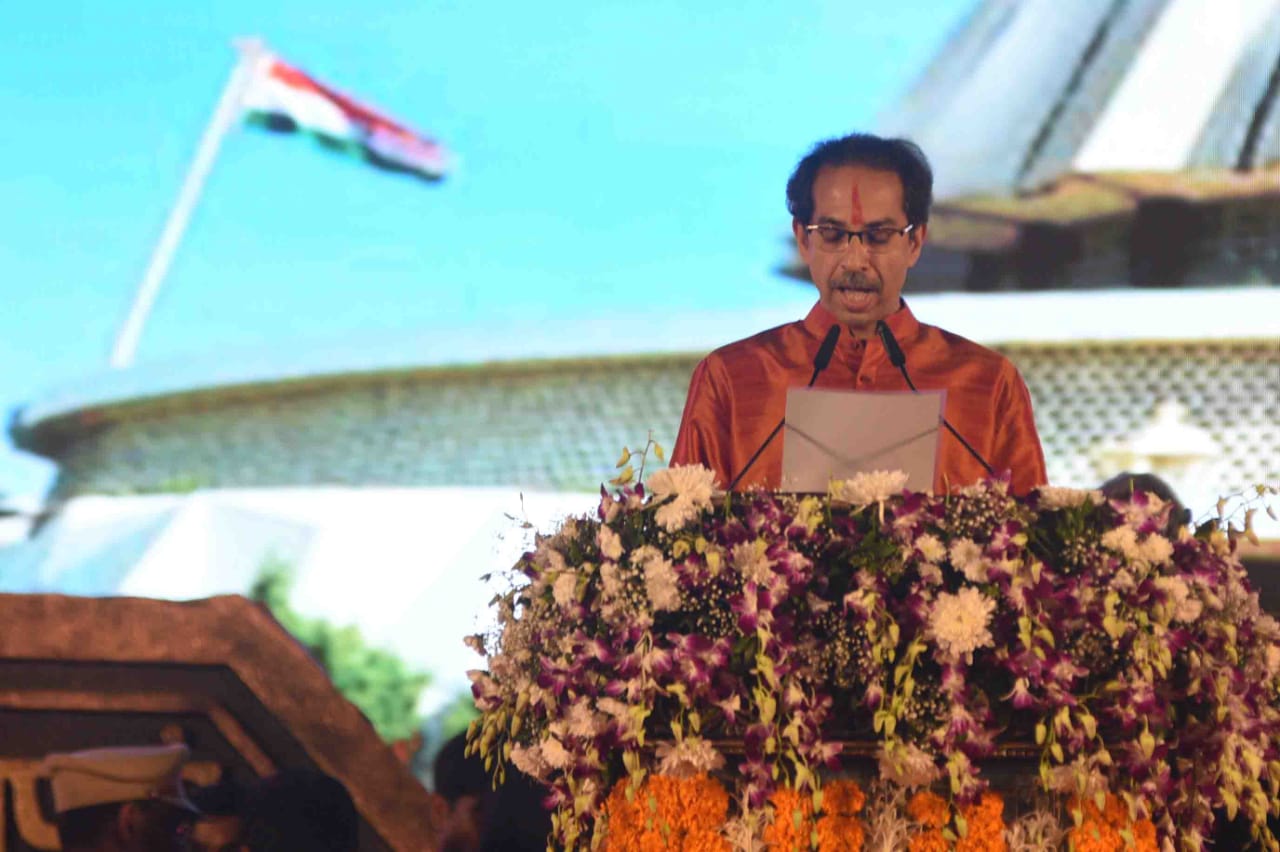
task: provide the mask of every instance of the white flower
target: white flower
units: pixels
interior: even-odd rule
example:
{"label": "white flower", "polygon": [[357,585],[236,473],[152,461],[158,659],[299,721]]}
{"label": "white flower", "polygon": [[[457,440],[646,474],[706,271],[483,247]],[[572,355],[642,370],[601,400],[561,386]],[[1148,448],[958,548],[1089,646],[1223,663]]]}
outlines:
{"label": "white flower", "polygon": [[675,465],[653,472],[647,483],[648,492],[656,499],[671,497],[683,498],[701,507],[710,507],[715,480],[713,471],[701,465]]}
{"label": "white flower", "polygon": [[960,538],[952,543],[949,554],[952,564],[966,576],[972,583],[982,583],[988,581],[988,566],[981,547],[971,540],[966,538]]}
{"label": "white flower", "polygon": [[576,599],[577,574],[566,571],[557,577],[553,585],[553,596],[556,603],[562,608],[567,608],[573,605]]}
{"label": "white flower", "polygon": [[511,750],[510,759],[517,769],[525,774],[541,780],[545,779],[550,768],[542,755],[540,747],[536,745],[528,747],[516,743]]}
{"label": "white flower", "polygon": [[598,733],[601,727],[597,722],[596,718],[585,698],[579,698],[571,707],[568,714],[568,730],[572,735],[583,738],[592,738]]}
{"label": "white flower", "polygon": [[1132,526],[1124,525],[1112,529],[1103,534],[1101,538],[1101,544],[1108,549],[1121,554],[1131,561],[1138,561],[1141,557],[1141,552],[1137,540],[1137,532]]}
{"label": "white flower", "polygon": [[553,736],[548,736],[539,745],[542,758],[551,769],[562,769],[568,766],[571,756],[558,739]]}
{"label": "white flower", "polygon": [[714,484],[714,473],[701,465],[684,466],[678,465],[657,471],[648,479],[647,487],[656,502],[662,502],[655,514],[655,519],[662,528],[669,532],[682,528],[706,509],[710,508]]}
{"label": "white flower", "polygon": [[903,491],[907,483],[908,475],[901,471],[875,471],[856,475],[851,479],[830,483],[829,494],[832,499],[850,503],[856,506],[863,506],[883,501]]}
{"label": "white flower", "polygon": [[938,562],[947,555],[947,549],[937,537],[932,534],[924,534],[915,540],[915,545],[927,561],[934,563]]}
{"label": "white flower", "polygon": [[920,566],[917,573],[921,581],[926,585],[935,586],[941,585],[943,581],[943,576],[941,570],[936,564],[929,563]]}
{"label": "white flower", "polygon": [[541,560],[548,570],[553,572],[566,570],[567,565],[562,553],[548,542],[544,545],[540,544],[535,555],[535,561],[538,561],[536,557],[541,556]]}
{"label": "white flower", "polygon": [[1126,524],[1137,527],[1142,525],[1148,518],[1159,515],[1169,503],[1150,491],[1146,491],[1123,500],[1111,500],[1111,505],[1122,513]]}
{"label": "white flower", "polygon": [[1100,490],[1091,490],[1049,486],[1045,485],[1038,489],[1041,507],[1049,510],[1075,507],[1090,502],[1096,505],[1101,505],[1106,499]]}
{"label": "white flower", "polygon": [[655,514],[655,519],[664,530],[671,532],[681,529],[698,516],[702,510],[690,501],[683,498],[676,498],[659,507]]}
{"label": "white flower", "polygon": [[607,714],[620,722],[625,722],[631,718],[630,706],[615,698],[608,696],[602,696],[597,701],[597,709]]}
{"label": "white flower", "polygon": [[900,743],[890,752],[882,748],[878,756],[881,777],[903,787],[908,788],[928,786],[941,776],[941,772],[930,755],[915,745]]}
{"label": "white flower", "polygon": [[669,561],[660,557],[647,560],[645,567],[645,579],[646,591],[655,611],[673,610],[679,606],[680,598],[677,584],[678,580],[675,570]]}
{"label": "white flower", "polygon": [[767,545],[762,538],[747,542],[742,542],[734,546],[731,552],[731,558],[734,566],[745,579],[756,583],[761,586],[768,585],[773,577],[772,565],[766,555]]}
{"label": "white flower", "polygon": [[708,742],[698,737],[689,737],[677,743],[673,744],[666,742],[660,744],[655,752],[659,762],[658,773],[665,775],[686,778],[699,774],[718,770],[724,766],[724,757]]}
{"label": "white flower", "polygon": [[1192,595],[1189,587],[1185,581],[1179,577],[1160,576],[1154,579],[1155,585],[1168,596],[1168,608],[1171,614],[1171,620],[1190,623],[1199,618],[1203,608],[1201,602]]}
{"label": "white flower", "polygon": [[1138,531],[1132,526],[1125,525],[1111,529],[1102,535],[1101,544],[1108,549],[1123,555],[1131,562],[1143,566],[1166,563],[1172,555],[1173,547],[1170,541],[1161,534],[1149,534],[1139,542]]}
{"label": "white flower", "polygon": [[616,597],[621,594],[623,587],[618,565],[613,562],[603,562],[600,567],[600,575],[603,589],[606,595],[610,597]]}
{"label": "white flower", "polygon": [[1151,564],[1161,564],[1168,561],[1172,555],[1173,549],[1172,543],[1163,535],[1155,534],[1149,534],[1140,544],[1139,551],[1143,560]]}
{"label": "white flower", "polygon": [[964,658],[972,662],[972,651],[992,644],[993,638],[988,629],[990,617],[995,607],[995,601],[985,597],[977,588],[965,587],[955,594],[942,592],[935,601],[929,616],[928,633],[934,639],[945,656],[955,659]]}
{"label": "white flower", "polygon": [[623,550],[621,539],[617,533],[607,526],[601,525],[597,535],[597,543],[601,552],[607,559],[616,561],[621,557]]}

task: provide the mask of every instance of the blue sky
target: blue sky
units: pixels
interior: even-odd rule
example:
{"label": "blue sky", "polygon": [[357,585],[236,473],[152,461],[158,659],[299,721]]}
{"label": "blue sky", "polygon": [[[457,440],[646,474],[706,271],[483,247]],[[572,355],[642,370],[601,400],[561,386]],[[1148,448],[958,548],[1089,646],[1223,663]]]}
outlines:
{"label": "blue sky", "polygon": [[[458,172],[437,186],[390,174],[323,152],[303,140],[238,129],[227,140],[141,342],[137,362],[151,364],[264,347],[309,347],[352,336],[540,321],[553,317],[618,318],[619,334],[643,333],[625,320],[634,307],[677,312],[726,304],[749,308],[795,297],[797,286],[770,271],[787,256],[783,185],[793,163],[814,140],[870,126],[876,114],[902,93],[975,0],[918,0],[895,4],[840,2],[635,3],[610,0],[574,4],[221,0],[217,3],[125,0],[115,3],[16,4],[6,10],[0,54],[0,106],[8,129],[0,141],[0,407],[7,409],[100,370],[234,58],[232,37],[259,34],[288,62],[440,140],[461,158]],[[11,449],[0,441],[0,494],[39,494],[50,479],[49,465]]]}

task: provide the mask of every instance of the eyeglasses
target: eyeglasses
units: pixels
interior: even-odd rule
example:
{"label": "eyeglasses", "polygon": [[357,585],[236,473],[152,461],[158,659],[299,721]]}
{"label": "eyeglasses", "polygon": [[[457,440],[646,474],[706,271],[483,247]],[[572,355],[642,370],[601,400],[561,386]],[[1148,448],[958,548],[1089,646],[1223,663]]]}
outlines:
{"label": "eyeglasses", "polygon": [[904,236],[915,228],[913,223],[901,228],[885,226],[869,228],[859,231],[850,230],[831,224],[806,225],[803,230],[817,238],[812,241],[817,249],[828,252],[837,252],[844,251],[854,238],[858,239],[870,253],[881,253],[891,250],[895,236]]}

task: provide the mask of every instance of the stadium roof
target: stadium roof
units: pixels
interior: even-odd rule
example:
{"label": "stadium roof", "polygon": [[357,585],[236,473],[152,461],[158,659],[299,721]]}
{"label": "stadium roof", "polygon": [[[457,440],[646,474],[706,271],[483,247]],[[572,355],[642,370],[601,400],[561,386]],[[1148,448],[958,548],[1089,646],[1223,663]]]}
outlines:
{"label": "stadium roof", "polygon": [[1253,169],[1280,159],[1280,0],[1073,0],[985,0],[939,52],[913,88],[880,121],[878,131],[912,138],[924,148],[934,163],[938,198],[980,194],[1007,194],[1033,189],[1069,172],[1176,171],[1194,168]]}

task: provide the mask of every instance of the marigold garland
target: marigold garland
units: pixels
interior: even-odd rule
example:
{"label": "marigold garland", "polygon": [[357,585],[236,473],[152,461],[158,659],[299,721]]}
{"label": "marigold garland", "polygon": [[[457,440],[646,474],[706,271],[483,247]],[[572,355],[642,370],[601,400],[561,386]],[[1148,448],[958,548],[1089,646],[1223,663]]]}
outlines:
{"label": "marigold garland", "polygon": [[811,795],[799,793],[789,788],[780,788],[770,796],[769,803],[773,810],[773,818],[766,828],[764,834],[764,841],[767,848],[793,852],[793,850],[809,850],[813,824],[813,803]]}
{"label": "marigold garland", "polygon": [[966,822],[966,834],[957,840],[956,847],[957,852],[1006,852],[1007,848],[1003,815],[1004,807],[1003,797],[989,790],[975,803],[960,808],[960,813]]}
{"label": "marigold garland", "polygon": [[865,807],[866,796],[857,783],[846,779],[836,779],[822,788],[822,812],[815,818],[813,795],[786,788],[776,789],[768,801],[775,815],[765,830],[763,839],[767,849],[808,851],[816,835],[818,852],[857,852],[863,848],[865,828],[857,815]]}
{"label": "marigold garland", "polygon": [[[1131,821],[1128,810],[1120,798],[1109,793],[1105,796],[1103,809],[1099,809],[1094,800],[1073,798],[1070,803],[1071,810],[1083,810],[1083,821],[1068,833],[1068,839],[1072,849],[1078,852],[1109,852],[1131,848],[1140,852],[1155,852],[1158,848],[1155,826],[1149,819]],[[1121,832],[1128,829],[1135,840],[1132,848],[1127,845]]]}
{"label": "marigold garland", "polygon": [[728,794],[719,782],[704,773],[685,778],[660,775],[649,776],[632,796],[628,798],[629,778],[624,778],[615,785],[604,805],[606,832],[602,848],[607,851],[644,852],[673,849],[691,852],[728,852],[730,845],[719,832],[728,814]]}
{"label": "marigold garland", "polygon": [[914,821],[927,828],[940,829],[950,820],[949,806],[944,798],[930,791],[920,791],[911,798],[908,804],[908,814]]}
{"label": "marigold garland", "polygon": [[923,828],[911,836],[909,848],[912,852],[931,852],[954,849],[958,852],[1006,852],[1005,824],[1003,819],[1004,801],[1000,795],[990,791],[984,792],[978,801],[959,808],[959,815],[965,822],[965,832],[952,845],[942,831],[952,820],[951,808],[941,796],[930,791],[920,791],[907,804],[908,815]]}

